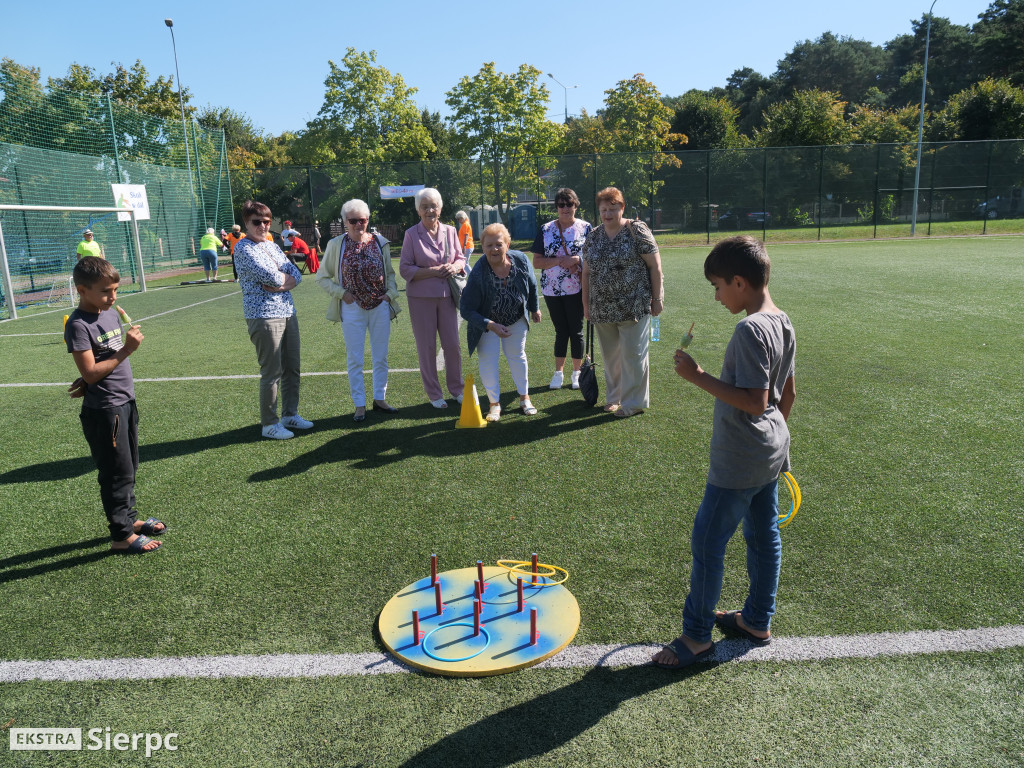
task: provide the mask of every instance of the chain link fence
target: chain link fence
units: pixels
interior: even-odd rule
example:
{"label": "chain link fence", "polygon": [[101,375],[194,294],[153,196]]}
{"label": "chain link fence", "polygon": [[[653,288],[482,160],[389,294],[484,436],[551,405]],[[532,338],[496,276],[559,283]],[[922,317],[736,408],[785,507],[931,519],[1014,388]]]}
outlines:
{"label": "chain link fence", "polygon": [[[89,207],[115,206],[111,184],[145,185],[151,219],[138,222],[142,259],[146,273],[198,265],[199,238],[208,226],[219,230],[234,220],[224,131],[208,131],[189,123],[140,114],[103,95],[49,89],[44,92],[6,92],[0,102],[0,204]],[[54,286],[65,283],[76,259],[75,251],[85,229],[92,229],[106,256],[122,273],[122,290],[131,291],[138,285],[134,260],[134,243],[127,222],[119,222],[115,213],[2,211],[0,215],[11,275],[13,299],[20,306],[47,302]]]}
{"label": "chain link fence", "polygon": [[[515,240],[531,240],[540,226],[557,215],[552,198],[559,187],[572,187],[581,199],[580,217],[596,222],[595,194],[605,186],[618,186],[625,196],[628,216],[647,220],[658,234],[674,243],[708,243],[738,231],[778,240],[849,239],[910,236],[913,199],[916,143],[842,146],[761,148],[638,154],[599,154],[532,158],[523,171],[508,179],[508,168],[493,169],[475,159],[329,166],[303,166],[231,171],[236,209],[249,197],[269,205],[277,221],[288,219],[305,235],[311,235],[314,222],[319,222],[323,240],[342,231],[338,217],[342,203],[354,197],[365,200],[373,213],[373,224],[390,239],[400,240],[403,230],[419,221],[411,200],[381,199],[380,187],[425,184],[441,191],[447,221],[460,209],[468,211],[477,238],[481,224],[499,220],[508,224]],[[916,235],[1023,232],[1024,140],[928,143],[923,148]]]}

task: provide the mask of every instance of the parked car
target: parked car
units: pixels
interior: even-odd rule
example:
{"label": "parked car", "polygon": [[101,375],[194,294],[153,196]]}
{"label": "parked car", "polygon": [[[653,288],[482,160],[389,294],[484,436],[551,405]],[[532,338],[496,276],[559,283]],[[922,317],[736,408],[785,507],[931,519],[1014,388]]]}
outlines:
{"label": "parked car", "polygon": [[976,215],[990,219],[1013,217],[1024,215],[1024,208],[1021,197],[1022,191],[1019,187],[1004,195],[998,195],[978,205],[975,210]]}
{"label": "parked car", "polygon": [[729,209],[718,216],[719,229],[760,229],[771,226],[772,218],[771,212],[746,209]]}

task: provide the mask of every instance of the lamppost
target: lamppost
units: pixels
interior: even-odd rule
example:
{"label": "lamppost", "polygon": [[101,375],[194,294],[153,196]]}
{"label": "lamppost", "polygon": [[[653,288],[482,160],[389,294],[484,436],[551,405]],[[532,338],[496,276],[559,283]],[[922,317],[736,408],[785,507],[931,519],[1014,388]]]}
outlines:
{"label": "lamppost", "polygon": [[193,220],[190,228],[195,229],[195,195],[192,174],[188,138],[183,102],[182,87],[176,52],[176,47],[173,29],[173,20],[169,18],[165,18],[165,25],[169,28],[172,39],[172,49],[174,53],[175,66],[179,89],[179,100],[185,148],[190,190],[190,204]]}
{"label": "lamppost", "polygon": [[563,84],[549,72],[547,75],[556,83],[563,88],[564,96],[564,110],[563,121],[566,125],[568,121],[567,96],[567,90],[571,88],[574,89],[579,87],[579,85],[568,86],[568,87]]}
{"label": "lamppost", "polygon": [[918,210],[923,135],[924,115],[926,96],[927,72],[930,42],[930,30],[932,18],[932,11],[937,0],[933,0],[928,13],[928,19],[926,35],[926,44],[924,60],[920,109],[918,138],[917,143],[914,194],[912,205],[911,236],[915,236]]}

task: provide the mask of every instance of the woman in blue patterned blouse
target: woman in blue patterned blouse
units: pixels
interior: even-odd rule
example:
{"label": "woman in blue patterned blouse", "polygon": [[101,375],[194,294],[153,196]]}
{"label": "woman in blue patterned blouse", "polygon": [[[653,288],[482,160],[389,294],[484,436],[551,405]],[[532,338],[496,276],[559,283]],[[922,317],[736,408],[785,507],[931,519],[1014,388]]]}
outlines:
{"label": "woman in blue patterned blouse", "polygon": [[[314,424],[298,415],[300,379],[300,348],[299,329],[295,306],[290,292],[301,280],[301,274],[276,244],[266,239],[272,219],[271,209],[261,203],[249,199],[243,206],[243,219],[247,234],[234,248],[234,261],[242,291],[244,312],[250,337],[256,349],[261,372],[259,392],[262,436],[272,439],[288,439],[294,436],[292,429],[310,429]],[[277,417],[278,387],[283,395],[282,418]]]}
{"label": "woman in blue patterned blouse", "polygon": [[578,390],[580,371],[584,354],[584,338],[583,329],[584,317],[581,287],[581,252],[585,241],[592,228],[591,224],[575,217],[580,202],[573,189],[563,188],[557,191],[554,199],[558,214],[557,218],[542,227],[532,246],[533,266],[541,270],[540,287],[555,331],[554,354],[555,370],[549,385],[549,389],[560,389],[564,382],[563,366],[571,343],[572,366],[571,387]]}
{"label": "woman in blue patterned blouse", "polygon": [[477,347],[481,383],[486,390],[489,402],[487,421],[498,421],[500,417],[499,355],[503,350],[520,398],[520,407],[524,415],[534,415],[538,412],[530,400],[525,342],[530,320],[536,323],[541,321],[537,285],[533,269],[523,252],[509,250],[511,239],[508,231],[500,222],[488,226],[482,231],[481,244],[483,255],[471,272],[461,297],[460,312],[468,324],[468,349],[470,356]]}

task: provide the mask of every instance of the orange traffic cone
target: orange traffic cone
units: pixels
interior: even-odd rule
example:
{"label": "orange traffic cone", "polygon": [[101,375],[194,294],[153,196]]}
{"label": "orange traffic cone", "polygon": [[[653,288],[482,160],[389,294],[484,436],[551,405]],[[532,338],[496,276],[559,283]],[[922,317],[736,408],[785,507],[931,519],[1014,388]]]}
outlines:
{"label": "orange traffic cone", "polygon": [[486,427],[487,423],[482,416],[477,393],[472,374],[465,376],[463,400],[460,416],[456,428],[479,428]]}

